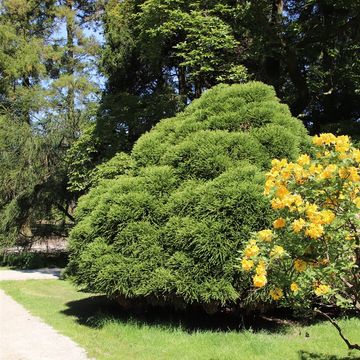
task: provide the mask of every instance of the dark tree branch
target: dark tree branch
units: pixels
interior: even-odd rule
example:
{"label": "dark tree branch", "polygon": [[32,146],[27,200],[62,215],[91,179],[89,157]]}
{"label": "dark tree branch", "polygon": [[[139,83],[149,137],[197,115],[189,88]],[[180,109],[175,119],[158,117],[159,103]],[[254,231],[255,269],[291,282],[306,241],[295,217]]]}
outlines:
{"label": "dark tree branch", "polygon": [[58,202],[56,205],[58,209],[72,221],[75,222],[75,218],[60,204]]}
{"label": "dark tree branch", "polygon": [[344,336],[340,327],[339,326],[330,316],[318,309],[314,309],[315,312],[320,314],[326,318],[337,330],[340,336],[346,344],[347,345],[349,350],[359,350],[360,352],[360,345],[356,344],[351,344],[349,340]]}

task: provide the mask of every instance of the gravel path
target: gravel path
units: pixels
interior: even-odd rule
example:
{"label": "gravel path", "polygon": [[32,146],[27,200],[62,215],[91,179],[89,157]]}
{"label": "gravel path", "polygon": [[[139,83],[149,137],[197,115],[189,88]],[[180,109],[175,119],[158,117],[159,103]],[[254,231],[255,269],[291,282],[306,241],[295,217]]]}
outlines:
{"label": "gravel path", "polygon": [[57,268],[43,268],[45,269],[29,270],[0,270],[0,281],[3,280],[21,280],[40,279],[44,280],[45,279],[58,279],[60,275],[61,269]]}
{"label": "gravel path", "polygon": [[[2,290],[0,290],[0,360],[88,360],[85,351],[69,338],[58,333],[51,327],[38,318],[33,316],[22,306],[16,302]],[[22,271],[8,270],[0,270],[0,280],[16,280],[39,279],[57,279],[60,274],[60,269],[42,269],[38,270],[26,270]]]}

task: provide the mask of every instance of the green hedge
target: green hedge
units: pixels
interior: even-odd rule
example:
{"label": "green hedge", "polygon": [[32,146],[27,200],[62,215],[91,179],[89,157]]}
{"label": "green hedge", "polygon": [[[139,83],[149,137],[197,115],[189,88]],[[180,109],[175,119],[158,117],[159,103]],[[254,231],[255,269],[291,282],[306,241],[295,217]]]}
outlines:
{"label": "green hedge", "polygon": [[[273,157],[295,159],[309,144],[307,133],[301,122],[292,117],[287,107],[279,102],[272,88],[261,83],[253,82],[243,85],[219,85],[206,92],[183,112],[174,118],[163,120],[152,130],[140,138],[134,147],[130,159],[124,156],[118,157],[119,174],[124,174],[111,179],[98,179],[98,185],[80,199],[77,211],[77,223],[70,236],[71,255],[68,269],[77,283],[94,292],[103,292],[111,296],[154,300],[177,303],[199,303],[207,307],[214,304],[230,304],[238,301],[247,284],[235,268],[237,252],[243,242],[247,240],[250,232],[266,227],[272,220],[268,202],[263,195],[264,173]],[[121,165],[121,158],[126,162]]]}

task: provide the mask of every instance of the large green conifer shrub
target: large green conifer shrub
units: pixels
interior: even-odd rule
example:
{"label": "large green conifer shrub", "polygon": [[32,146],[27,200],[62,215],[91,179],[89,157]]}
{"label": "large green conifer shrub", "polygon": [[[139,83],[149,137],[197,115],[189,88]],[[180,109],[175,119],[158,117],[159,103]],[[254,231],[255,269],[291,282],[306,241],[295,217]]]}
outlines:
{"label": "large green conifer shrub", "polygon": [[199,303],[207,307],[220,304],[229,304],[239,300],[243,291],[248,285],[236,271],[237,251],[249,237],[249,233],[265,227],[272,220],[267,201],[263,196],[264,174],[274,156],[294,160],[308,145],[307,133],[301,123],[290,115],[289,109],[278,101],[272,88],[261,83],[254,82],[243,85],[220,85],[208,91],[199,99],[193,102],[185,111],[174,118],[163,120],[152,130],[138,140],[131,155],[132,162],[125,158],[127,166],[132,163],[126,174],[111,179],[104,179],[86,195],[81,198],[77,212],[77,224],[71,234],[71,258],[68,270],[74,275],[75,281],[91,291],[104,293],[121,298],[133,298],[152,301],[167,301],[176,305],[180,303]]}

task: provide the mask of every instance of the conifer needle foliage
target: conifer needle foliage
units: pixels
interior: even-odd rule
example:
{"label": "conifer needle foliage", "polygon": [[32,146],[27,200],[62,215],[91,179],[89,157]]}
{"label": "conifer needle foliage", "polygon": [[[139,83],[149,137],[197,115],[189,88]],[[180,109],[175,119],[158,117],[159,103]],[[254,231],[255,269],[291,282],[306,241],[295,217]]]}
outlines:
{"label": "conifer needle foliage", "polygon": [[114,171],[108,172],[104,180],[97,179],[98,185],[80,199],[77,211],[77,224],[71,234],[71,259],[67,270],[73,274],[75,281],[93,292],[103,292],[110,296],[148,299],[152,301],[164,300],[175,304],[198,303],[208,306],[233,303],[239,300],[245,285],[235,268],[237,255],[236,251],[252,232],[268,226],[273,220],[270,207],[263,194],[264,173],[273,157],[294,160],[309,144],[306,131],[301,122],[292,117],[287,106],[280,103],[272,87],[256,82],[252,82],[242,85],[219,85],[206,92],[183,112],[172,118],[163,120],[137,141],[129,158],[122,157],[127,165],[119,168],[118,175]]}

